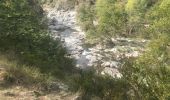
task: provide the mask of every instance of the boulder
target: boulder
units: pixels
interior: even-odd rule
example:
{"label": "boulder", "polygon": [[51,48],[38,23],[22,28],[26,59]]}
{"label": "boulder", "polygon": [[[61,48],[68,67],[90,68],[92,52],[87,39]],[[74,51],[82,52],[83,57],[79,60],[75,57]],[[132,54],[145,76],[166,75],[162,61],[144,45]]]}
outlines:
{"label": "boulder", "polygon": [[122,76],[122,75],[118,70],[118,69],[113,68],[105,67],[103,71],[100,73],[103,75],[108,75],[114,78],[121,78]]}

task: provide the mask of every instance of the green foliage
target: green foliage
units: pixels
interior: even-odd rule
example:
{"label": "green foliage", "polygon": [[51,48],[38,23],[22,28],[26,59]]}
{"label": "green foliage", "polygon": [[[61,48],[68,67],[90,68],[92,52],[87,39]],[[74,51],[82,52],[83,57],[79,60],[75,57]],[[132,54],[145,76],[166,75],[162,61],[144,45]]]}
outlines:
{"label": "green foliage", "polygon": [[[96,87],[101,89],[100,92],[103,89],[109,90],[101,93],[113,93],[117,87],[120,91],[122,87],[124,89],[119,92],[117,91],[118,94],[124,93],[126,90],[125,97],[134,100],[168,100],[170,96],[170,77],[169,79],[170,73],[170,52],[169,54],[170,49],[169,45],[170,43],[169,32],[170,32],[169,28],[170,24],[169,25],[170,15],[169,4],[170,4],[169,0],[162,0],[158,2],[155,0],[153,4],[149,4],[154,1],[138,0],[129,0],[126,6],[126,11],[128,15],[127,19],[127,24],[126,28],[132,27],[134,32],[139,33],[140,30],[145,30],[148,37],[153,38],[149,44],[146,52],[140,57],[135,60],[128,59],[128,60],[125,64],[122,69],[123,78],[120,80],[125,83],[120,83],[112,80],[114,84],[114,82],[119,83],[119,86],[114,88],[112,92],[106,87],[110,84],[105,85],[106,80],[102,78],[103,81],[99,81],[102,85],[98,87],[93,80],[97,81],[98,78],[96,77],[93,79],[86,75],[87,79],[83,78],[80,83],[84,89],[90,93],[97,93],[94,95],[98,95],[102,98],[106,98],[102,95],[106,94],[101,94],[94,91]],[[112,36],[111,33],[115,31],[114,29],[115,27],[113,23],[120,20],[115,18],[117,9],[115,6],[117,6],[117,1],[111,0],[98,0],[96,3],[97,18],[99,21],[98,27],[102,35]],[[112,95],[108,95],[109,98],[115,100],[115,99]],[[122,84],[126,84],[129,88],[124,88]],[[150,25],[146,28],[144,28],[145,23]],[[145,19],[145,14],[150,17]],[[124,29],[125,27],[119,26],[120,29]],[[119,32],[119,29],[116,28],[116,32]],[[117,94],[115,97],[119,97]],[[117,98],[118,100],[123,98]],[[110,34],[105,34],[109,32]],[[124,9],[123,7],[120,9]],[[121,18],[120,16],[117,18]],[[105,86],[105,88],[102,87]]]}
{"label": "green foliage", "polygon": [[150,44],[147,52],[142,56],[136,60],[132,62],[126,63],[124,67],[124,77],[126,78],[133,88],[134,90],[141,99],[142,100],[148,100],[152,99],[157,100],[166,100],[166,98],[169,98],[170,94],[170,82],[169,84],[170,78],[169,79],[170,71],[170,55],[169,51],[170,49],[168,45],[170,42],[170,41],[169,37],[165,36],[161,36],[159,39],[153,40]]}
{"label": "green foliage", "polygon": [[[81,79],[76,78],[77,83],[82,84],[81,88],[84,90],[86,97],[90,94],[96,95],[104,99],[122,100],[126,99],[135,100],[169,100],[170,96],[170,46],[169,48],[170,42],[170,27],[169,29],[170,23],[169,24],[170,16],[170,7],[169,9],[170,1],[168,0],[159,0],[161,1],[153,0],[128,0],[125,8],[122,3],[119,11],[119,6],[120,2],[113,0],[98,0],[96,3],[97,21],[98,19],[99,24],[97,27],[98,31],[97,32],[110,38],[116,33],[120,34],[125,27],[128,34],[131,29],[133,30],[130,33],[136,33],[138,34],[142,32],[146,33],[146,37],[149,37],[151,40],[145,53],[140,57],[136,59],[129,59],[124,65],[121,70],[122,74],[123,74],[123,78],[118,81],[109,78],[109,79],[103,77],[99,77],[94,75],[88,74],[82,75]],[[124,12],[124,8],[128,16],[122,17],[123,15],[119,14]],[[107,83],[108,80],[113,82]],[[117,87],[112,87],[116,84]],[[121,24],[124,22],[125,26]],[[124,87],[125,84],[128,88]],[[100,93],[95,91],[101,91]],[[116,94],[113,97],[112,94]],[[119,98],[120,94],[122,98]],[[143,25],[148,25],[146,27]],[[102,91],[106,90],[105,92]],[[120,25],[119,23],[120,20]],[[107,94],[104,93],[109,93]]]}
{"label": "green foliage", "polygon": [[96,4],[96,8],[98,23],[99,23],[98,28],[98,33],[102,34],[108,38],[112,37],[113,36],[119,35],[123,33],[125,24],[126,22],[126,15],[124,7],[124,2],[119,2],[115,0],[97,0]]}
{"label": "green foliage", "polygon": [[137,96],[143,100],[168,100],[170,96],[170,83],[169,85],[170,80],[169,75],[170,77],[170,52],[169,54],[170,49],[169,47],[170,39],[169,37],[170,31],[168,27],[170,25],[169,22],[170,10],[168,6],[170,2],[167,0],[161,0],[154,5],[147,14],[148,19],[144,19],[150,23],[149,27],[145,29],[146,34],[144,35],[147,37],[151,38],[151,42],[149,44],[146,52],[140,57],[136,60],[131,61],[133,62],[128,61],[128,63],[125,63],[124,69],[123,71],[124,75],[133,88],[133,89],[137,94]]}
{"label": "green foliage", "polygon": [[134,34],[132,35],[139,34],[141,30],[141,28],[142,30],[145,23],[146,23],[144,18],[145,14],[145,12],[146,12],[148,8],[147,7],[148,2],[149,4],[148,0],[128,0],[127,4],[126,5],[126,12],[128,13],[128,17],[127,20],[128,18],[127,26],[126,30],[127,28],[127,34],[131,35]]}
{"label": "green foliage", "polygon": [[48,5],[52,7],[54,7],[58,9],[66,9],[66,10],[74,8],[76,4],[76,2],[79,2],[76,0],[39,0],[41,4]]}
{"label": "green foliage", "polygon": [[76,88],[83,92],[82,96],[83,100],[92,100],[93,97],[98,97],[102,99],[100,100],[123,100],[130,97],[125,93],[128,91],[128,85],[124,80],[120,79],[114,79],[110,77],[104,76],[102,76],[94,74],[94,71],[83,71],[78,74],[79,75],[74,76],[72,84],[75,84],[73,88]]}
{"label": "green foliage", "polygon": [[[59,41],[50,37],[46,27],[43,23],[41,9],[35,0],[1,0],[0,7],[0,50],[4,53],[14,52],[15,59],[19,59],[19,63],[13,63],[9,69],[6,69],[10,72],[5,75],[5,80],[10,81],[28,83],[36,83],[42,82],[47,79],[49,79],[48,75],[44,74],[54,75],[64,79],[69,78],[68,81],[70,81],[74,88],[82,90],[84,98],[88,100],[95,96],[97,96],[105,100],[165,100],[170,98],[170,45],[170,21],[170,7],[169,9],[170,1],[168,0],[159,0],[161,1],[153,0],[128,0],[127,5],[125,1],[112,0],[97,0],[96,5],[82,4],[80,8],[78,16],[82,26],[87,32],[93,33],[97,32],[97,36],[101,36],[109,39],[118,35],[130,33],[140,33],[140,30],[144,30],[149,38],[151,38],[151,42],[148,46],[147,51],[140,57],[136,59],[128,59],[121,71],[124,76],[120,79],[115,79],[108,77],[95,75],[94,72],[82,72],[76,71],[74,73],[66,73],[71,71],[72,67],[72,61],[69,59],[64,57],[67,53]],[[94,19],[98,22],[97,26],[93,25]],[[150,27],[144,28],[143,24],[148,24]],[[24,66],[22,63],[28,64]]]}
{"label": "green foliage", "polygon": [[148,0],[128,0],[128,3],[126,5],[126,10],[130,13],[134,13],[136,11],[141,12],[139,11],[146,10],[147,6]]}
{"label": "green foliage", "polygon": [[[0,50],[4,52],[4,53],[8,53],[8,51],[12,51],[16,53],[15,54],[16,58],[20,60],[23,63],[39,67],[42,72],[45,72],[50,73],[55,75],[60,74],[59,71],[64,70],[71,68],[72,62],[70,59],[64,57],[66,53],[66,51],[62,46],[59,40],[54,40],[47,31],[47,30],[46,26],[42,23],[43,17],[42,19],[42,14],[38,12],[34,8],[36,7],[32,7],[38,5],[34,0],[27,0],[29,1],[21,0],[12,0],[14,1],[8,0],[2,0],[0,4],[0,31]],[[32,5],[32,4],[36,4],[37,5]]]}
{"label": "green foliage", "polygon": [[[109,39],[116,36],[131,36],[133,37],[138,36],[144,33],[147,34],[149,34],[145,31],[149,31],[145,29],[147,29],[151,21],[152,23],[152,19],[148,19],[146,16],[151,15],[148,13],[152,12],[153,13],[154,12],[153,8],[159,8],[154,6],[160,5],[158,4],[163,1],[164,2],[168,5],[168,1],[164,1],[165,0],[160,1],[156,0],[129,0],[125,1],[111,0],[96,0],[96,2],[92,5],[87,5],[90,3],[86,3],[81,6],[78,11],[78,16],[80,24],[84,30],[88,33],[90,32],[91,33],[97,37],[103,37],[107,39]],[[162,14],[163,16],[166,12],[159,11],[160,16]],[[168,7],[164,7],[163,3],[162,5],[161,3],[163,9],[169,9]],[[94,25],[94,20],[97,24],[98,25]],[[159,9],[155,10],[157,12],[158,10]],[[95,30],[96,31],[91,31],[91,30]],[[83,1],[86,2],[88,1]],[[159,20],[158,16],[157,17]]]}
{"label": "green foliage", "polygon": [[170,1],[168,0],[163,0],[161,1],[156,5],[154,7],[150,12],[148,15],[150,16],[147,16],[149,21],[150,21],[151,26],[148,28],[148,32],[146,33],[150,34],[150,37],[157,38],[159,38],[160,33],[161,34],[165,34],[169,35],[170,31],[169,27],[170,23],[169,21],[170,19],[170,7],[169,9]]}
{"label": "green foliage", "polygon": [[95,11],[94,13],[94,7],[90,5],[86,4],[88,3],[84,3],[80,5],[79,6],[78,13],[77,17],[78,15],[78,20],[80,24],[80,25],[82,28],[82,29],[86,31],[94,29],[93,21],[94,19],[94,15]]}

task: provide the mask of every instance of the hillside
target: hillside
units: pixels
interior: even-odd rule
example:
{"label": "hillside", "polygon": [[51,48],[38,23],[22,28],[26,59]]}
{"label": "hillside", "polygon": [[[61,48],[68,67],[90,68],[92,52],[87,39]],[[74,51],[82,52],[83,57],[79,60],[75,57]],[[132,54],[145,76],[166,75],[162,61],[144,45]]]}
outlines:
{"label": "hillside", "polygon": [[169,28],[170,17],[169,0],[114,0],[30,0],[2,0],[0,4],[0,99],[5,100],[78,100],[170,100],[170,45],[170,32]]}

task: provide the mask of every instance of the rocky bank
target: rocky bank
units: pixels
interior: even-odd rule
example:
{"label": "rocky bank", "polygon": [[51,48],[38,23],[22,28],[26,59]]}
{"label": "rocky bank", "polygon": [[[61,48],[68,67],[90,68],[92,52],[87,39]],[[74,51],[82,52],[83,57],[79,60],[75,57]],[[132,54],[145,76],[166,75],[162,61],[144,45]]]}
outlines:
{"label": "rocky bank", "polygon": [[68,10],[53,8],[46,8],[45,10],[49,21],[48,25],[53,37],[61,40],[63,44],[67,49],[69,54],[70,54],[70,57],[74,58],[76,62],[76,67],[80,68],[85,70],[92,67],[100,69],[99,72],[100,73],[104,75],[107,74],[113,77],[121,77],[121,75],[118,70],[118,69],[121,65],[120,61],[121,61],[122,58],[127,57],[136,57],[140,55],[144,50],[144,45],[148,42],[145,40],[136,39],[124,38],[113,38],[112,40],[113,44],[112,45],[104,44],[97,44],[91,47],[88,47],[84,46],[86,38],[86,34],[81,29],[76,20],[76,10],[72,9],[73,10]]}

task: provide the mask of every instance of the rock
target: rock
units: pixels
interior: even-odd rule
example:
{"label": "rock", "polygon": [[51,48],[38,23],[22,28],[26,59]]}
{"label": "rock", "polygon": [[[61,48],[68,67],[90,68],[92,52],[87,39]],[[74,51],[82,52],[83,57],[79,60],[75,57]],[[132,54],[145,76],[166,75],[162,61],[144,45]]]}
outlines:
{"label": "rock", "polygon": [[109,49],[105,49],[104,52],[110,52],[110,50]]}
{"label": "rock", "polygon": [[140,55],[138,51],[134,51],[133,53],[133,57],[138,57]]}
{"label": "rock", "polygon": [[57,83],[56,87],[58,84],[58,88],[62,90],[67,91],[68,90],[68,86],[62,83]]}
{"label": "rock", "polygon": [[111,62],[110,64],[110,62],[105,62],[100,65],[103,67],[110,67]]}
{"label": "rock", "polygon": [[100,65],[103,67],[109,67],[114,68],[118,68],[119,64],[120,63],[115,61],[111,61],[109,62],[105,62]]}
{"label": "rock", "polygon": [[111,40],[113,43],[117,43],[117,40],[115,38],[111,38]]}
{"label": "rock", "polygon": [[93,21],[93,25],[96,26],[99,24],[97,21]]}
{"label": "rock", "polygon": [[[49,10],[48,18],[51,19],[49,23],[49,29],[55,34],[52,34],[54,38],[61,38],[59,39],[63,42],[62,43],[66,48],[70,54],[69,58],[70,57],[71,57],[76,60],[76,66],[84,70],[85,68],[86,70],[88,66],[97,66],[102,65],[100,66],[105,67],[101,74],[103,74],[103,75],[107,73],[114,77],[121,77],[121,75],[116,68],[120,67],[120,63],[116,61],[120,60],[125,57],[135,57],[139,56],[139,53],[137,47],[140,47],[136,44],[142,43],[134,39],[126,38],[112,38],[111,41],[111,46],[109,46],[108,42],[103,44],[98,43],[94,46],[90,48],[83,47],[82,45],[84,44],[84,40],[86,37],[85,32],[82,31],[80,27],[76,23],[76,11],[74,10],[69,10],[65,11],[60,9],[60,10],[55,9],[50,11]],[[98,23],[94,21],[94,25]],[[133,43],[135,46],[130,45]],[[115,44],[113,48],[113,43]],[[143,43],[144,42],[146,41],[141,42]],[[115,61],[114,61],[115,59],[117,60]]]}
{"label": "rock", "polygon": [[97,60],[99,61],[103,59],[102,58],[101,56],[97,56]]}
{"label": "rock", "polygon": [[84,55],[89,55],[90,53],[91,52],[87,52],[85,49],[82,54],[82,55],[86,56]]}
{"label": "rock", "polygon": [[54,16],[49,23],[49,25],[57,25],[58,23],[56,22],[58,22],[55,18]]}
{"label": "rock", "polygon": [[91,55],[87,55],[86,58],[87,60],[88,58],[89,62],[93,63],[96,62],[97,62],[97,60],[96,56]]}
{"label": "rock", "polygon": [[91,59],[92,55],[88,55],[87,54],[86,59]]}
{"label": "rock", "polygon": [[79,51],[82,51],[83,49],[83,47],[79,46],[78,46],[75,48]]}
{"label": "rock", "polygon": [[113,48],[109,51],[113,53],[118,53],[119,52],[117,48]]}
{"label": "rock", "polygon": [[65,40],[66,39],[61,39],[61,43],[62,41],[64,44]]}
{"label": "rock", "polygon": [[100,73],[103,75],[108,75],[115,78],[121,78],[122,76],[122,75],[117,69],[113,68],[105,67],[103,71]]}
{"label": "rock", "polygon": [[137,51],[132,51],[134,52],[125,54],[126,57],[138,57],[139,56],[139,52]]}
{"label": "rock", "polygon": [[118,68],[119,66],[119,62],[113,61],[110,63],[110,67],[113,68]]}
{"label": "rock", "polygon": [[39,99],[37,100],[51,100],[46,96],[41,96],[37,98]]}
{"label": "rock", "polygon": [[95,64],[90,63],[86,64],[91,67]]}
{"label": "rock", "polygon": [[98,44],[96,47],[96,49],[101,50],[103,49],[102,45]]}
{"label": "rock", "polygon": [[76,67],[79,68],[82,66],[80,64],[76,64]]}
{"label": "rock", "polygon": [[80,95],[78,95],[76,96],[71,100],[82,100],[82,97]]}

